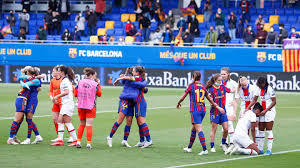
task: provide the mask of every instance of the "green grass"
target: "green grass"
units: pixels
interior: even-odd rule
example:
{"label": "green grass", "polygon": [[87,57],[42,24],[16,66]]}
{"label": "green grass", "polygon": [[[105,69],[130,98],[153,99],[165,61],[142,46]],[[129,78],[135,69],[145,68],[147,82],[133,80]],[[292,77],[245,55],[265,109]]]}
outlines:
{"label": "green grass", "polygon": [[[94,125],[93,148],[90,152],[84,148],[80,149],[72,148],[66,146],[60,147],[54,147],[50,146],[50,140],[56,137],[51,115],[51,103],[48,97],[48,86],[44,84],[43,89],[39,96],[39,104],[36,112],[36,116],[43,116],[34,119],[42,136],[45,140],[38,145],[12,146],[6,144],[12,119],[7,119],[7,117],[13,117],[15,112],[14,103],[18,89],[18,85],[8,84],[0,84],[0,164],[2,168],[11,167],[80,167],[163,167],[213,161],[244,156],[226,156],[221,152],[221,148],[217,146],[217,153],[211,153],[207,156],[198,156],[197,153],[201,151],[201,144],[196,140],[191,154],[184,153],[182,150],[189,142],[190,130],[190,119],[188,103],[188,98],[184,103],[184,107],[180,110],[175,109],[176,102],[183,92],[183,89],[166,89],[150,88],[146,97],[148,104],[147,120],[154,145],[148,149],[132,148],[125,148],[120,145],[123,135],[124,123],[119,128],[113,139],[113,148],[108,148],[106,144],[106,139],[114,122],[117,120],[117,113],[112,111],[116,111],[118,106],[118,97],[122,88],[103,87],[103,96],[97,100],[97,107],[98,113]],[[277,152],[296,149],[300,149],[300,136],[297,132],[300,120],[299,110],[300,94],[277,93],[277,114],[274,129],[274,133],[275,139],[273,147],[273,152]],[[299,166],[299,162],[300,152],[290,153],[249,159],[232,161],[222,163],[203,165],[200,167],[252,167],[256,166],[283,167]],[[128,142],[133,145],[139,140],[136,123],[134,122]],[[209,123],[209,116],[207,115],[204,120],[203,125],[207,144],[209,147],[209,134],[211,127]],[[27,133],[27,124],[23,123],[18,135],[21,140],[25,140]],[[220,143],[221,129],[217,132],[216,144]],[[78,118],[75,113],[73,124],[78,127]],[[85,146],[85,134],[82,142]]]}

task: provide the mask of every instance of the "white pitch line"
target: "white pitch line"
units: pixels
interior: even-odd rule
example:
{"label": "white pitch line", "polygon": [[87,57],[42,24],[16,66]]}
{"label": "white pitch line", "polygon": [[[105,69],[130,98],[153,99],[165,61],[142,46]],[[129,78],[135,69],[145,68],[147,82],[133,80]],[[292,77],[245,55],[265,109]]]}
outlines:
{"label": "white pitch line", "polygon": [[[165,107],[156,107],[148,108],[148,110],[152,110],[163,109],[169,109],[174,108],[175,110],[176,106],[167,106]],[[102,113],[117,112],[116,110],[107,110],[105,111],[98,111],[96,112],[97,114]],[[50,117],[53,115],[36,115],[38,116],[34,116],[34,118]],[[14,119],[14,117],[0,117],[0,120],[3,120]],[[184,107],[189,107],[187,106],[181,106]]]}
{"label": "white pitch line", "polygon": [[[204,165],[217,163],[221,163],[230,161],[241,160],[260,157],[268,156],[266,155],[257,155],[255,156],[248,156],[235,158],[229,159],[219,160],[206,162],[190,164],[174,166],[166,167],[167,168],[178,168],[194,166]],[[296,152],[300,152],[300,149],[294,149],[296,150],[292,150],[277,152],[273,153],[273,155],[283,154],[287,153]]]}

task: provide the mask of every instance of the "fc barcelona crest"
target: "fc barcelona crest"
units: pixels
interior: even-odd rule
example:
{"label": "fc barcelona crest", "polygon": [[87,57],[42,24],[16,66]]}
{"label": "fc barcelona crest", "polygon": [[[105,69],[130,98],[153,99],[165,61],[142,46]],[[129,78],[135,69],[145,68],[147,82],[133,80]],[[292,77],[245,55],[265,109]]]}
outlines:
{"label": "fc barcelona crest", "polygon": [[257,61],[261,62],[265,62],[266,60],[266,52],[257,52]]}
{"label": "fc barcelona crest", "polygon": [[77,54],[77,48],[69,48],[69,57],[74,58],[76,58]]}

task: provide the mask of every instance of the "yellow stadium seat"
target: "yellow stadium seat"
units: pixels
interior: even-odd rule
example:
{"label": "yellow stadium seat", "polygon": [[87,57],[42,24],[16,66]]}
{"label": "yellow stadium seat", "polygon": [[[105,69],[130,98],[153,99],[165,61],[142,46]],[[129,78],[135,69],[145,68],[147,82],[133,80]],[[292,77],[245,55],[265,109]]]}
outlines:
{"label": "yellow stadium seat", "polygon": [[197,15],[196,17],[199,23],[203,23],[204,21],[204,15]]}
{"label": "yellow stadium seat", "polygon": [[97,36],[102,36],[106,34],[106,29],[102,28],[98,28],[97,32]]}
{"label": "yellow stadium seat", "polygon": [[122,14],[121,17],[121,21],[123,22],[127,22],[130,18],[130,14]]}
{"label": "yellow stadium seat", "polygon": [[135,22],[136,20],[136,14],[130,14],[130,20],[131,22]]}
{"label": "yellow stadium seat", "polygon": [[264,26],[264,30],[269,31],[270,31],[271,26],[273,26],[273,23],[265,23]]}
{"label": "yellow stadium seat", "polygon": [[279,22],[279,15],[270,15],[269,19],[269,23],[276,24],[280,23]]}
{"label": "yellow stadium seat", "polygon": [[126,44],[132,44],[134,42],[135,38],[136,37],[130,36],[126,36],[125,41]]}
{"label": "yellow stadium seat", "polygon": [[90,44],[98,44],[98,36],[90,36]]}
{"label": "yellow stadium seat", "polygon": [[106,21],[105,24],[105,28],[108,29],[113,29],[114,27],[114,21]]}

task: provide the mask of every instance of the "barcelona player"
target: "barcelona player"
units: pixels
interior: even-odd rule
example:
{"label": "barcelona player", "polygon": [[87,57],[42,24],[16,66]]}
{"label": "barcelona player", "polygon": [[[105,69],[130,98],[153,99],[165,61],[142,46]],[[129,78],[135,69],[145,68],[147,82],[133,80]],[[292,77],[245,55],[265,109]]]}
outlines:
{"label": "barcelona player", "polygon": [[268,135],[266,156],[267,155],[271,155],[272,153],[273,139],[274,141],[273,135],[273,131],[272,131],[276,113],[275,104],[276,106],[276,97],[275,92],[271,86],[269,84],[266,77],[259,77],[257,81],[257,84],[258,88],[256,92],[252,101],[246,109],[250,109],[257,101],[259,96],[260,98],[263,109],[263,111],[258,115],[259,117],[259,134],[257,137],[257,141],[260,154],[264,154],[263,148],[265,140],[265,130]]}
{"label": "barcelona player", "polygon": [[97,75],[96,71],[91,68],[85,68],[84,71],[85,77],[86,78],[79,81],[77,86],[75,90],[75,95],[78,99],[78,113],[80,121],[80,124],[78,129],[77,138],[77,148],[81,148],[81,141],[85,127],[86,127],[87,149],[92,149],[91,143],[92,139],[93,131],[93,125],[94,119],[96,116],[96,96],[101,97],[102,93],[101,87],[99,79],[97,79]]}
{"label": "barcelona player", "polygon": [[[228,131],[227,144],[233,145],[233,140],[234,128],[233,121],[235,121],[236,117],[236,105],[234,102],[234,93],[226,93],[225,105],[226,111],[228,118]],[[222,77],[222,79],[223,85],[231,90],[236,90],[238,83],[233,80],[230,77],[230,71],[228,67],[225,67],[221,69],[220,73]],[[228,140],[229,138],[229,142]]]}
{"label": "barcelona player", "polygon": [[[49,93],[50,100],[53,102],[53,98],[58,95],[60,94],[60,86],[62,79],[59,72],[58,73],[59,65],[58,65],[53,68],[52,75],[53,77],[50,82]],[[56,133],[58,136],[58,119],[60,110],[62,105],[61,102],[61,98],[58,98],[57,101],[57,103],[53,103],[52,108],[52,116],[55,128]],[[67,141],[68,143],[72,143],[73,141],[73,139],[71,135]],[[56,139],[51,140],[51,142],[55,142],[59,139],[56,138]]]}
{"label": "barcelona player", "polygon": [[141,78],[139,75],[133,76],[132,74],[133,68],[127,68],[125,75],[125,76],[121,75],[121,78],[117,79],[114,83],[115,86],[120,80],[123,85],[124,85],[122,93],[121,93],[119,98],[120,98],[119,104],[118,113],[119,114],[118,119],[114,124],[110,132],[110,134],[107,138],[107,143],[109,147],[112,147],[112,138],[118,128],[122,123],[126,116],[127,123],[126,121],[126,125],[124,129],[124,136],[123,140],[121,144],[127,147],[132,147],[128,144],[127,139],[128,137],[130,132],[132,121],[132,119],[134,115],[134,102],[137,98],[139,93],[139,88],[143,88],[146,86],[147,82],[145,81],[141,82]]}
{"label": "barcelona player", "polygon": [[34,75],[32,76],[28,76],[26,75],[19,78],[24,78],[31,79],[28,81],[24,80],[24,81],[25,82],[21,81],[21,85],[25,88],[26,87],[28,87],[30,91],[30,95],[27,103],[25,115],[26,115],[26,121],[28,125],[28,130],[27,139],[22,142],[21,144],[30,144],[30,142],[32,130],[35,133],[36,137],[35,139],[31,144],[36,144],[42,141],[43,141],[43,139],[39,133],[39,132],[35,123],[34,121],[33,123],[33,117],[35,113],[38,103],[38,92],[40,92],[42,88],[41,86],[41,82],[40,78],[44,78],[46,76],[40,75],[39,76],[40,69],[37,67],[33,67],[34,73]]}
{"label": "barcelona player", "polygon": [[177,104],[177,106],[178,110],[181,106],[181,102],[185,99],[188,94],[190,95],[190,110],[192,126],[191,131],[190,142],[187,148],[184,148],[184,151],[190,153],[192,152],[192,147],[197,133],[198,136],[203,149],[204,150],[197,155],[207,155],[208,151],[206,147],[205,137],[203,131],[202,124],[202,120],[204,119],[206,112],[204,98],[205,96],[211,104],[216,108],[224,113],[224,109],[223,109],[216,104],[208,94],[205,88],[201,82],[200,83],[201,78],[201,74],[199,71],[195,71],[194,73],[193,71],[193,81],[188,87],[185,92],[180,99]]}
{"label": "barcelona player", "polygon": [[53,103],[57,104],[57,98],[61,98],[62,105],[60,111],[60,113],[58,119],[58,140],[52,144],[50,145],[55,146],[60,146],[64,145],[63,141],[64,131],[64,124],[65,124],[69,133],[72,137],[74,141],[68,146],[76,146],[77,142],[77,138],[75,129],[72,123],[72,116],[74,111],[73,90],[72,82],[74,81],[75,75],[73,71],[70,67],[67,67],[63,65],[59,67],[59,71],[60,75],[63,79],[60,85],[60,91],[61,93],[57,95],[53,98]]}
{"label": "barcelona player", "polygon": [[223,131],[222,141],[222,145],[223,151],[226,151],[227,147],[226,143],[226,139],[228,134],[228,120],[226,112],[225,104],[226,100],[226,93],[234,93],[235,91],[236,90],[231,90],[225,87],[222,83],[222,78],[220,74],[216,74],[210,78],[207,82],[206,89],[208,90],[208,94],[212,97],[214,102],[224,109],[224,111],[220,111],[219,109],[212,106],[210,112],[210,118],[212,127],[211,136],[210,134],[211,144],[210,142],[211,148],[211,152],[216,152],[214,145],[215,136],[218,124],[222,125]]}

